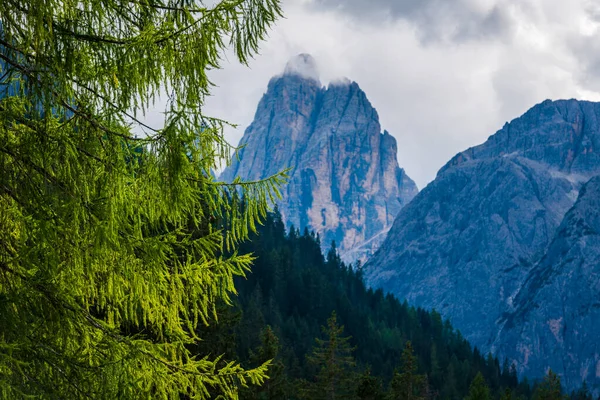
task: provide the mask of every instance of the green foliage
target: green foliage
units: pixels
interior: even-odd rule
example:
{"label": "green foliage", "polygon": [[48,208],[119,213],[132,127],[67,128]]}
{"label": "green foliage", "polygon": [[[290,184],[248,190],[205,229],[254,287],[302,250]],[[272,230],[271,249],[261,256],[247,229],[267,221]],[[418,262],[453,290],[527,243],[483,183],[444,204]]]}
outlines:
{"label": "green foliage", "polygon": [[591,394],[586,381],[584,381],[581,388],[578,390],[573,392],[570,396],[571,400],[593,400],[593,398],[592,394]]}
{"label": "green foliage", "polygon": [[286,398],[287,382],[284,370],[284,364],[277,357],[280,349],[279,340],[269,325],[261,332],[261,342],[260,346],[256,352],[251,352],[249,361],[253,365],[261,365],[267,362],[271,363],[268,373],[268,378],[262,386],[255,386],[243,389],[241,397],[245,399],[260,400],[276,400]]}
{"label": "green foliage", "polygon": [[547,373],[543,380],[536,389],[533,396],[534,400],[560,400],[564,399],[562,392],[561,383],[560,378],[550,369]]}
{"label": "green foliage", "polygon": [[371,375],[370,367],[364,371],[364,372],[358,379],[357,392],[356,392],[358,400],[381,400],[385,398],[381,378],[376,377]]}
{"label": "green foliage", "polygon": [[511,389],[510,388],[506,388],[503,394],[501,395],[500,400],[513,400],[513,394]]}
{"label": "green foliage", "polygon": [[[345,266],[333,252],[325,259],[322,254],[318,236],[307,231],[302,234],[293,228],[286,234],[280,214],[268,214],[265,225],[258,228],[259,234],[241,245],[242,252],[251,252],[257,256],[252,268],[252,274],[236,280],[238,306],[243,312],[242,320],[236,327],[239,360],[248,360],[248,354],[260,346],[257,339],[262,328],[257,328],[257,314],[268,324],[279,339],[280,349],[278,358],[285,366],[284,372],[290,382],[313,379],[318,371],[306,361],[306,355],[313,351],[314,338],[321,338],[321,328],[335,309],[337,322],[345,326],[344,332],[351,337],[349,345],[356,348],[353,354],[359,371],[364,371],[370,366],[368,375],[364,373],[356,377],[357,397],[369,398],[365,387],[388,387],[397,368],[402,373],[402,355],[406,342],[410,340],[416,360],[412,364],[418,368],[413,375],[427,375],[427,390],[423,397],[441,399],[464,399],[468,394],[470,384],[477,373],[481,372],[486,381],[499,385],[490,387],[490,392],[499,396],[507,387],[512,389],[515,397],[531,398],[530,385],[518,381],[514,367],[508,365],[502,370],[497,359],[483,356],[474,348],[436,312],[416,309],[379,290],[368,289],[362,279],[362,270]],[[285,398],[298,399],[298,387],[289,386]]]}
{"label": "green foliage", "polygon": [[303,392],[303,398],[314,400],[352,399],[355,392],[354,368],[356,364],[352,354],[355,349],[349,345],[350,337],[343,337],[344,326],[338,325],[335,310],[327,321],[327,326],[322,326],[322,331],[326,339],[316,338],[316,344],[311,354],[307,356],[307,361],[318,369],[313,381],[307,382]]}
{"label": "green foliage", "polygon": [[401,361],[402,365],[401,372],[395,372],[390,384],[390,389],[388,397],[389,400],[424,400],[427,392],[426,376],[417,374],[417,360],[414,354],[411,342],[409,340],[405,345],[402,355]]}
{"label": "green foliage", "polygon": [[[250,58],[280,12],[278,0],[223,0],[208,8],[199,0],[164,1],[160,0],[5,0],[0,3],[0,259],[0,397],[95,398],[207,398],[212,391],[234,399],[239,386],[264,382],[268,363],[250,370],[217,354],[200,353],[195,345],[200,339],[197,327],[218,321],[217,303],[231,304],[235,276],[245,276],[254,257],[236,252],[239,241],[247,237],[263,217],[283,178],[281,174],[259,182],[226,184],[214,181],[211,172],[229,157],[231,148],[223,138],[223,121],[202,115],[202,106],[211,86],[206,71],[217,67],[224,48],[230,44],[242,64]],[[170,94],[163,128],[149,127],[138,120],[161,90]],[[136,127],[145,130],[144,138],[136,138],[131,131]]]}
{"label": "green foliage", "polygon": [[478,373],[475,377],[470,386],[469,393],[465,400],[491,400],[489,387],[488,387],[482,374]]}

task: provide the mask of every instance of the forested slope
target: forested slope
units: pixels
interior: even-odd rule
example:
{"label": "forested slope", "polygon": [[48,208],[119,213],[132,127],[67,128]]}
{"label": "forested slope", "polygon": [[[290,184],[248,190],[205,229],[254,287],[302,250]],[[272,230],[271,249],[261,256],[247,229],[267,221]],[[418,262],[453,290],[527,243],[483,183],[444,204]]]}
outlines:
{"label": "forested slope", "polygon": [[[481,372],[494,397],[498,397],[510,388],[514,395],[531,396],[528,383],[518,383],[515,372],[492,357],[483,355],[475,349],[438,313],[415,308],[379,290],[368,289],[365,285],[360,267],[352,268],[341,262],[334,247],[323,257],[318,237],[306,231],[301,234],[294,228],[286,232],[279,213],[268,216],[258,235],[241,246],[241,252],[252,252],[256,257],[251,274],[235,283],[239,293],[236,306],[228,309],[227,317],[213,327],[213,339],[203,345],[225,354],[225,358],[235,356],[249,364],[262,361],[256,356],[265,349],[265,327],[270,326],[279,343],[270,349],[276,349],[277,379],[287,399],[302,396],[304,383],[314,381],[320,367],[307,362],[307,356],[312,353],[316,338],[325,338],[321,329],[335,310],[338,324],[345,326],[341,337],[350,336],[349,345],[355,347],[353,354],[357,366],[344,368],[344,373],[353,376],[356,385],[364,384],[366,368],[370,368],[371,378],[379,378],[385,391],[396,369],[402,373],[403,364],[401,356],[406,343],[411,341],[417,361],[417,373],[426,376],[428,396],[462,399],[468,394],[470,385],[477,373]],[[258,396],[251,391],[246,391],[246,398],[270,398]]]}

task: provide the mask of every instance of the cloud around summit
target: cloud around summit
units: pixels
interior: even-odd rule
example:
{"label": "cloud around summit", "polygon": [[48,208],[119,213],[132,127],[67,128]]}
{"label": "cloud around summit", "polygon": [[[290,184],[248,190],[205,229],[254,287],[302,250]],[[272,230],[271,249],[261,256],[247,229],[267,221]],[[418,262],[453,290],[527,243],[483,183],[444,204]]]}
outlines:
{"label": "cloud around summit", "polygon": [[545,99],[574,98],[600,101],[600,2],[584,0],[283,0],[285,17],[278,21],[249,67],[239,65],[230,54],[220,70],[212,71],[211,78],[216,85],[204,111],[240,125],[226,132],[231,143],[237,144],[252,119],[271,76],[282,74],[289,59],[301,53],[310,53],[316,61],[323,84],[346,77],[358,83],[378,112],[383,128],[398,139],[398,161],[421,189],[434,178],[439,168],[457,153],[484,141],[503,125]]}

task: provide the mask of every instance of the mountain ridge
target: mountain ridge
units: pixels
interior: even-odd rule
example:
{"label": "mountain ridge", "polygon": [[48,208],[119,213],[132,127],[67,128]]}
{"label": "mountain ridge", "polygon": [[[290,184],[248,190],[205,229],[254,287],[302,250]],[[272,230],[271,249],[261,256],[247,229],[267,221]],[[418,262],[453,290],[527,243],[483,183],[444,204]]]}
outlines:
{"label": "mountain ridge", "polygon": [[380,243],[373,238],[390,226],[398,212],[417,192],[416,186],[397,163],[397,143],[394,137],[381,128],[377,112],[356,82],[338,81],[330,83],[327,87],[321,86],[315,60],[308,55],[302,53],[288,62],[283,74],[272,78],[265,94],[259,103],[253,122],[246,130],[240,144],[243,148],[221,175],[222,180],[229,181],[238,176],[245,180],[260,179],[290,167],[290,180],[283,191],[283,200],[277,204],[287,225],[316,231],[320,235],[325,250],[332,241],[336,241],[341,253],[347,255],[346,261],[364,260]]}
{"label": "mountain ridge", "polygon": [[[381,247],[365,265],[365,273],[368,283],[407,300],[412,304],[441,312],[475,345],[486,351],[493,350],[519,363],[523,361],[512,349],[508,349],[496,335],[504,315],[513,311],[514,302],[540,259],[544,257],[565,216],[574,205],[584,183],[600,172],[600,103],[571,100],[547,101],[536,105],[492,135],[483,143],[459,153],[440,169],[435,180],[422,190],[407,207],[401,210]],[[571,372],[565,372],[565,380],[573,387],[579,384]]]}
{"label": "mountain ridge", "polygon": [[[597,133],[600,117],[600,103],[582,100],[570,99],[551,100],[547,99],[533,106],[520,117],[515,118],[510,122],[506,122],[502,128],[493,134],[482,144],[471,147],[455,156],[441,168],[438,174],[448,168],[470,159],[509,154],[521,151],[526,158],[539,161],[548,156],[537,147],[540,143],[535,141],[535,137],[526,137],[519,141],[519,134],[515,135],[514,130],[524,132],[541,133],[534,131],[541,129],[552,131],[558,128],[559,133],[570,133],[573,138],[573,146],[561,147],[555,149],[553,156],[563,157],[564,162],[560,169],[570,171],[574,167],[576,171],[596,170],[600,162],[600,153],[592,151],[599,145],[596,139],[594,144],[590,139],[590,134]],[[559,126],[565,122],[571,123],[572,132],[564,132],[565,126]],[[574,162],[582,155],[593,160],[583,160],[579,163]],[[543,126],[539,126],[539,118],[544,117],[551,117],[543,121]],[[558,137],[554,136],[549,138],[557,142]],[[593,153],[593,157],[589,157]]]}

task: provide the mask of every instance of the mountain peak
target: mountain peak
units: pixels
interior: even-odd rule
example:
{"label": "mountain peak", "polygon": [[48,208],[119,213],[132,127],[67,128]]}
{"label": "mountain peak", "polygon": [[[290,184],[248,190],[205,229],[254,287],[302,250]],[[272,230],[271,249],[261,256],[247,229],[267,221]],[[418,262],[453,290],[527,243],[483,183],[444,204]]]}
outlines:
{"label": "mountain peak", "polygon": [[314,80],[318,82],[320,77],[319,72],[316,61],[310,54],[303,53],[295,56],[289,60],[286,66],[284,71],[284,75],[298,75],[304,78],[310,79]]}
{"label": "mountain peak", "polygon": [[244,147],[223,172],[220,179],[231,182],[237,175],[244,180],[260,180],[289,167],[289,183],[282,188],[282,200],[277,204],[287,227],[307,228],[319,234],[324,251],[334,240],[344,260],[351,261],[364,258],[374,251],[400,209],[416,195],[417,187],[400,167],[397,158],[397,143],[390,134],[382,134],[377,112],[357,84],[348,80],[346,86],[332,84],[327,87],[320,86],[315,60],[309,54],[300,54],[288,62],[284,74],[271,80],[267,91],[258,105],[254,120],[245,132],[240,144]]}
{"label": "mountain peak", "polygon": [[355,82],[352,82],[349,78],[345,77],[340,77],[342,78],[338,78],[331,81],[329,85],[332,86],[349,86],[353,84]]}
{"label": "mountain peak", "polygon": [[600,393],[600,362],[596,354],[600,342],[594,334],[599,329],[600,264],[600,178],[593,179],[581,190],[582,184],[591,177],[600,174],[600,103],[571,100],[546,100],[504,126],[484,143],[461,152],[442,168],[435,179],[400,211],[385,241],[364,267],[366,281],[375,289],[381,289],[424,309],[435,309],[451,321],[471,343],[485,354],[489,351],[515,365],[518,372],[537,379],[549,368],[558,373],[568,391],[580,387],[583,381]]}
{"label": "mountain peak", "polygon": [[569,100],[546,100],[532,107],[521,116],[511,121],[481,144],[470,148],[456,155],[439,171],[438,175],[451,168],[470,161],[487,159],[502,156],[506,157],[519,156],[544,164],[554,169],[567,173],[573,173],[589,177],[596,174],[600,165],[600,154],[598,147],[600,136],[600,103],[571,99]]}

